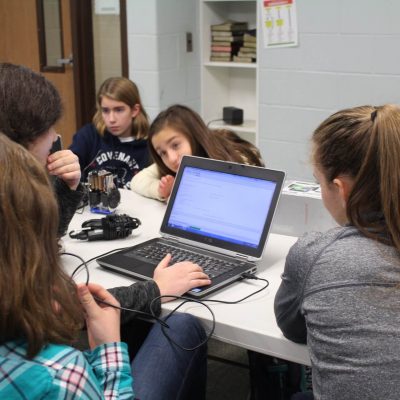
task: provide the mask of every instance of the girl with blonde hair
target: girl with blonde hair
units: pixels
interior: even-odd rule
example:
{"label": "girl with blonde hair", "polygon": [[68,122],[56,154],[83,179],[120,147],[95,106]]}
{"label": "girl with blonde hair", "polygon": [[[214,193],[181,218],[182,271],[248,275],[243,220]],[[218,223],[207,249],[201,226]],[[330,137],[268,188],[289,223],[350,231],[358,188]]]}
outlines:
{"label": "girl with blonde hair", "polygon": [[113,77],[103,82],[97,94],[96,111],[92,123],[84,126],[74,135],[70,150],[78,156],[82,172],[82,179],[86,181],[89,171],[104,169],[114,174],[117,186],[122,187],[129,186],[131,180],[134,175],[148,165],[148,158],[147,139],[149,124],[148,117],[142,103],[138,88],[135,83],[125,77]]}

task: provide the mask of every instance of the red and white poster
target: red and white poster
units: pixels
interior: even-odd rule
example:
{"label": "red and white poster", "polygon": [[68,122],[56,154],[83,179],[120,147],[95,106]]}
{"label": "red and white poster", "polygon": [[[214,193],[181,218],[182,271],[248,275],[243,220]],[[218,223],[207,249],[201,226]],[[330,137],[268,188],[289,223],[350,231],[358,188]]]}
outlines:
{"label": "red and white poster", "polygon": [[297,17],[295,0],[262,0],[262,24],[264,43],[264,48],[288,47],[297,46],[298,44]]}

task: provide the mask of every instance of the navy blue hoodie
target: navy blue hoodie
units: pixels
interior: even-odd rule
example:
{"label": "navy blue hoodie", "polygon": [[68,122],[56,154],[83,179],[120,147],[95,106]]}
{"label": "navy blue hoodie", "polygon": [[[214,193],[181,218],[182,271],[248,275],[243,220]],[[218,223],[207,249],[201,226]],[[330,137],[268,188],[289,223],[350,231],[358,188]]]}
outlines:
{"label": "navy blue hoodie", "polygon": [[133,176],[138,172],[149,165],[149,153],[147,143],[147,139],[138,139],[128,142],[121,142],[119,138],[113,135],[106,130],[103,136],[100,135],[93,124],[87,124],[77,131],[73,138],[73,142],[69,149],[78,156],[82,173],[82,181],[86,181],[88,173],[92,170],[105,169],[114,173],[118,178],[118,187],[128,187]]}

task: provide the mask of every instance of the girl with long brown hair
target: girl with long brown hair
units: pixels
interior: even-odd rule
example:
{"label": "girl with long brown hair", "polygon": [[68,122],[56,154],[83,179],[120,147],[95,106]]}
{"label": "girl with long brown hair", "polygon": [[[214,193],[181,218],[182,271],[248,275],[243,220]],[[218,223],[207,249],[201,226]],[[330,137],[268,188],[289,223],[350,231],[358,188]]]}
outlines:
{"label": "girl with long brown hair", "polygon": [[281,284],[275,299],[275,311],[278,324],[287,338],[300,343],[307,343],[313,368],[313,390],[315,399],[377,399],[394,400],[399,398],[400,342],[400,311],[399,307],[400,255],[400,106],[388,104],[380,107],[364,106],[342,110],[327,118],[315,131],[312,137],[314,176],[321,186],[322,199],[326,208],[340,226],[324,233],[310,233],[301,238],[291,249],[287,258]]}
{"label": "girl with long brown hair", "polygon": [[258,149],[253,145],[240,137],[234,132],[226,129],[210,130],[196,112],[184,105],[173,105],[160,113],[150,126],[149,135],[149,148],[154,164],[134,176],[131,185],[131,189],[144,196],[161,200],[167,199],[171,192],[175,176],[181,160],[184,155],[191,155],[254,165],[264,166]]}
{"label": "girl with long brown hair", "polygon": [[[77,396],[86,399],[117,398],[133,398],[131,371],[126,345],[120,343],[119,324],[119,311],[109,306],[102,308],[94,300],[92,294],[115,305],[119,304],[108,291],[95,284],[77,286],[62,270],[58,250],[57,236],[58,220],[58,207],[45,169],[34,156],[21,146],[0,133],[0,333],[0,399],[21,398],[68,398]],[[83,353],[71,347],[83,325],[85,318],[91,351]]]}

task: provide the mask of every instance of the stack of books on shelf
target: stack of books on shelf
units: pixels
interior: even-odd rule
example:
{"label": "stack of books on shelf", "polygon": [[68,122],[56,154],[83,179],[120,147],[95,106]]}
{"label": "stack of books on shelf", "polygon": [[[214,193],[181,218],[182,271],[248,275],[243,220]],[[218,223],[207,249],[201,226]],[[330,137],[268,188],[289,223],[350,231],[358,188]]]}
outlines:
{"label": "stack of books on shelf", "polygon": [[246,31],[243,35],[243,43],[239,50],[237,54],[233,56],[233,61],[236,62],[248,63],[252,63],[256,62],[257,55],[256,54],[256,29]]}
{"label": "stack of books on shelf", "polygon": [[232,61],[232,57],[237,55],[239,50],[243,43],[243,37],[244,33],[248,28],[247,22],[226,21],[226,22],[219,24],[211,25],[211,52],[210,61],[228,62]]}

